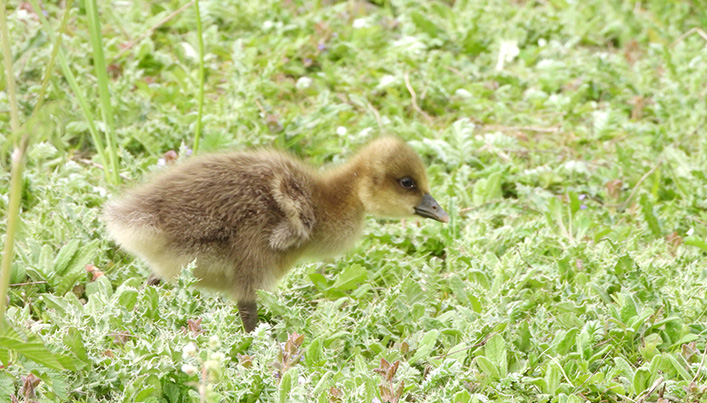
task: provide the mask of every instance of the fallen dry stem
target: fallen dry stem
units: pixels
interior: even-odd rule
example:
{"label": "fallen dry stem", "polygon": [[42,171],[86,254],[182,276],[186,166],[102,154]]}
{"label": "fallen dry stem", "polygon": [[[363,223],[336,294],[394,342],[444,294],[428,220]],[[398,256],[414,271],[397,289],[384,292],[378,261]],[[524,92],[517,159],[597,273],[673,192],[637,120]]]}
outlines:
{"label": "fallen dry stem", "polygon": [[689,30],[683,34],[673,42],[670,46],[670,48],[672,48],[680,42],[689,36],[695,33],[696,33],[706,41],[707,41],[707,33],[703,30],[700,28],[695,27]]}
{"label": "fallen dry stem", "polygon": [[632,190],[628,198],[621,206],[619,210],[623,210],[629,205],[637,190],[644,181],[662,165],[663,161],[661,159],[653,168],[644,174],[636,184]]}
{"label": "fallen dry stem", "polygon": [[422,115],[427,121],[431,123],[432,119],[426,112],[421,109],[417,103],[417,96],[414,89],[411,84],[409,78],[409,73],[406,71],[404,74],[404,80],[407,88],[411,96],[411,102],[413,109]]}

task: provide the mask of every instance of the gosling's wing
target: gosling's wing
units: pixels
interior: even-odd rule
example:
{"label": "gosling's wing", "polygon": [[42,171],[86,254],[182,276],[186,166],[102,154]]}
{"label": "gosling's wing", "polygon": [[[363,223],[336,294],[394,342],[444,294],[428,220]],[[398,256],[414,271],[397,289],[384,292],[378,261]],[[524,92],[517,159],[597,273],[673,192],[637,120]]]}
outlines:
{"label": "gosling's wing", "polygon": [[296,247],[310,239],[316,220],[312,197],[312,186],[306,175],[291,172],[275,176],[271,184],[271,194],[281,212],[283,217],[274,227],[269,238],[270,248],[281,251]]}

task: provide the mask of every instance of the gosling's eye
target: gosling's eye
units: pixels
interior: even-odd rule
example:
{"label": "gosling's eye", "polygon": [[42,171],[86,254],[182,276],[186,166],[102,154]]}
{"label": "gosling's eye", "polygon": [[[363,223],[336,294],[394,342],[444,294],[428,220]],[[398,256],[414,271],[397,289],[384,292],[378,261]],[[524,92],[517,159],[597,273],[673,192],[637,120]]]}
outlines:
{"label": "gosling's eye", "polygon": [[404,188],[409,190],[415,188],[415,182],[412,178],[408,177],[406,177],[399,180],[400,185]]}

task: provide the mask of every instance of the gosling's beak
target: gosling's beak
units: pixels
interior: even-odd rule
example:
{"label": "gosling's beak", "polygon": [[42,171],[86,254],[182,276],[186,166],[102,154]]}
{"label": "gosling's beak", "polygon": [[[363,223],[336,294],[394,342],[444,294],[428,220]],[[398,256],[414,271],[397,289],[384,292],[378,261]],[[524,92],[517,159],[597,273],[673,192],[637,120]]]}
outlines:
{"label": "gosling's beak", "polygon": [[422,200],[419,205],[415,207],[415,214],[424,217],[433,219],[443,223],[449,222],[449,216],[429,193],[428,193],[423,196]]}

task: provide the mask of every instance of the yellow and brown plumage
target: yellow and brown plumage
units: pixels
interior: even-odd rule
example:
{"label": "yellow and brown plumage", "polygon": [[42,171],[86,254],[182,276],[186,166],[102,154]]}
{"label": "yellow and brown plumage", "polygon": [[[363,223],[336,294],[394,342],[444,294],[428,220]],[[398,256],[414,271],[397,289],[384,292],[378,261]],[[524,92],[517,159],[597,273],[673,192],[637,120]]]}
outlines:
{"label": "yellow and brown plumage", "polygon": [[285,153],[269,150],[218,153],[195,157],[171,168],[117,200],[106,204],[104,218],[110,235],[124,248],[145,260],[158,277],[169,280],[176,278],[184,265],[196,260],[195,274],[201,286],[226,292],[236,299],[246,332],[257,326],[256,290],[272,287],[301,257],[325,257],[340,253],[351,247],[361,234],[366,213],[381,217],[403,218],[415,214],[445,222],[450,218],[431,196],[423,163],[410,147],[397,138],[382,138],[372,142],[344,164],[320,172],[307,164]]}

